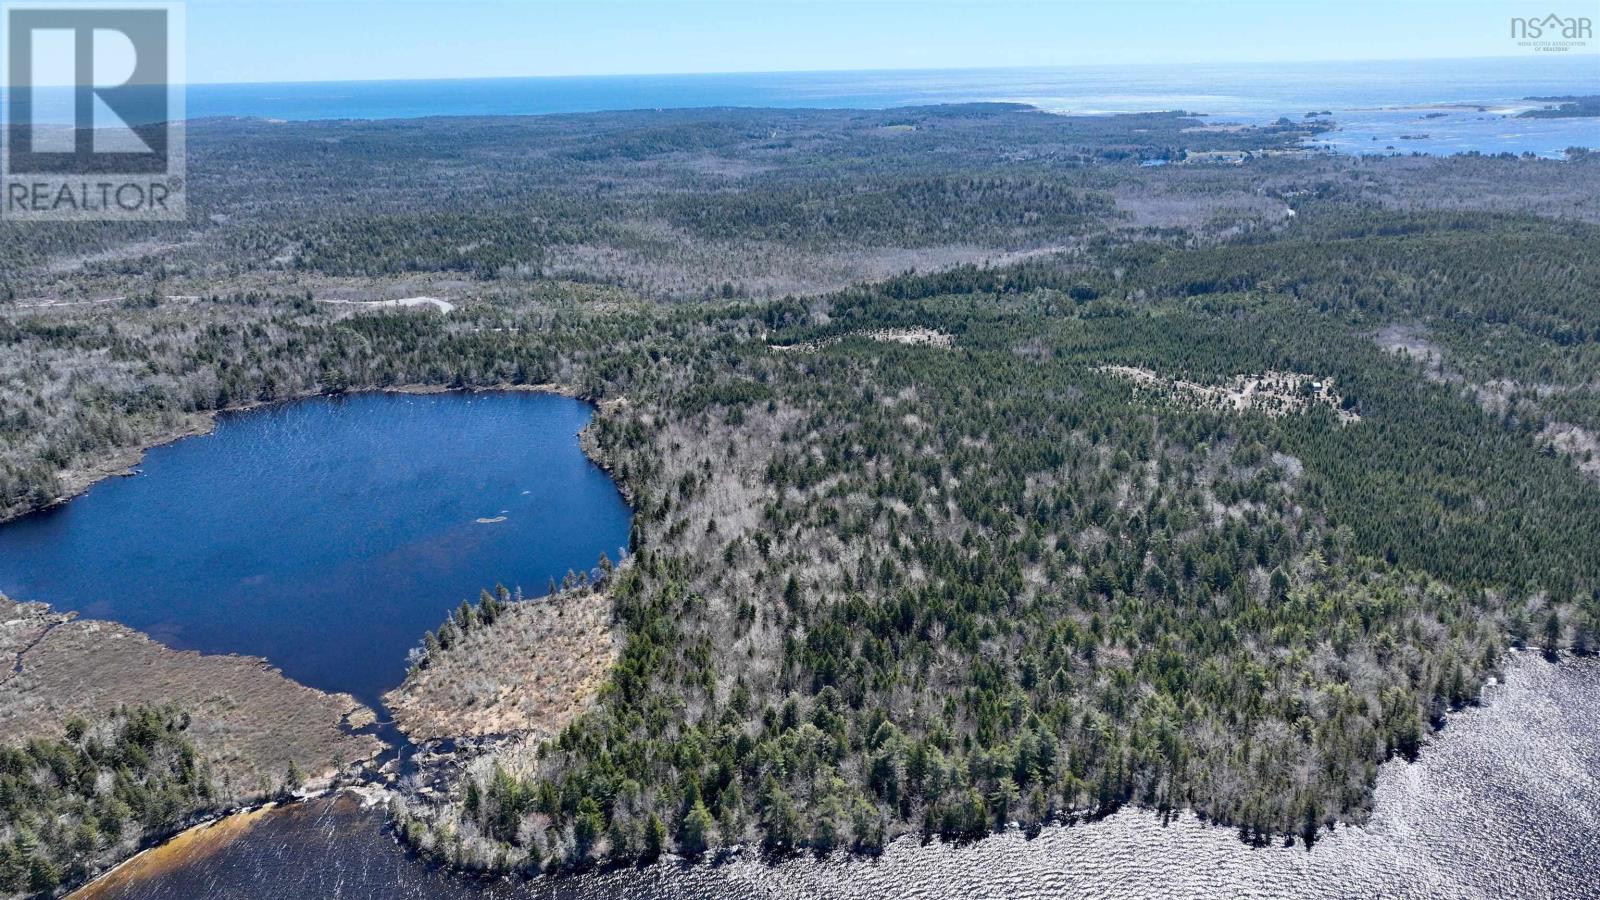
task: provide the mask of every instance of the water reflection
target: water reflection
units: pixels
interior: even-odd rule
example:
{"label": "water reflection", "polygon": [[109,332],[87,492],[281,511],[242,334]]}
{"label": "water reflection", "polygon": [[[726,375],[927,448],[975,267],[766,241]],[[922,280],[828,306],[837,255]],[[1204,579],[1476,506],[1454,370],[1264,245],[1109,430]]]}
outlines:
{"label": "water reflection", "polygon": [[96,898],[301,897],[519,900],[524,898],[853,897],[985,898],[990,897],[1363,897],[1426,898],[1570,897],[1600,894],[1600,659],[1571,660],[1555,666],[1527,653],[1512,662],[1506,683],[1488,688],[1485,706],[1457,714],[1414,764],[1390,763],[1381,770],[1372,821],[1364,828],[1342,828],[1313,848],[1249,848],[1232,833],[1185,817],[1165,826],[1151,813],[1128,810],[1098,822],[1047,829],[1033,841],[1013,832],[964,847],[902,839],[873,861],[792,860],[776,866],[743,859],[717,867],[668,865],[562,880],[472,881],[411,859],[381,828],[384,813],[347,798],[304,804],[271,813],[214,847],[198,842],[178,857],[151,855],[83,893]]}

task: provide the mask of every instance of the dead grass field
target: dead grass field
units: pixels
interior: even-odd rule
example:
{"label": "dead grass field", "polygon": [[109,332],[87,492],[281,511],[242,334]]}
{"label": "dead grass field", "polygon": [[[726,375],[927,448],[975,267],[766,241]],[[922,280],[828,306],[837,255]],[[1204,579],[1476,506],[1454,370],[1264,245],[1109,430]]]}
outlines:
{"label": "dead grass field", "polygon": [[375,736],[350,734],[341,726],[349,719],[358,721],[371,712],[347,694],[329,695],[291,681],[261,658],[173,650],[128,627],[109,622],[78,619],[40,604],[21,604],[0,596],[0,743],[20,743],[34,737],[58,737],[71,716],[95,717],[122,705],[173,703],[191,714],[190,735],[212,768],[223,796],[240,799],[279,788],[292,762],[311,788],[331,778],[338,768],[375,755],[383,747]]}
{"label": "dead grass field", "polygon": [[610,597],[604,593],[580,592],[511,604],[492,625],[475,627],[445,650],[433,654],[427,666],[411,673],[403,684],[384,698],[399,726],[412,740],[528,733],[541,740],[554,737],[592,703],[621,650],[612,629]]}

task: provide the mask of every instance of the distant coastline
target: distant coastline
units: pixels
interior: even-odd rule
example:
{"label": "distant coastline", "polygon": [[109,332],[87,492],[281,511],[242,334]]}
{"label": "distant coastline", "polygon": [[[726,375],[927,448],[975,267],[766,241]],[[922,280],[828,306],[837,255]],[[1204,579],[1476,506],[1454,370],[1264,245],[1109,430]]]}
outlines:
{"label": "distant coastline", "polygon": [[[1003,101],[1026,103],[1049,111],[1085,115],[1184,110],[1257,122],[1307,111],[1455,104],[1514,104],[1527,97],[1591,93],[1596,57],[1526,58],[1319,63],[1082,66],[1048,68],[786,72],[682,75],[640,75],[188,85],[188,118],[242,117],[278,120],[396,119],[448,115],[520,115],[731,106],[748,107],[878,109],[944,103]],[[60,97],[41,96],[38,107],[49,121],[70,122],[71,98],[64,88]]]}

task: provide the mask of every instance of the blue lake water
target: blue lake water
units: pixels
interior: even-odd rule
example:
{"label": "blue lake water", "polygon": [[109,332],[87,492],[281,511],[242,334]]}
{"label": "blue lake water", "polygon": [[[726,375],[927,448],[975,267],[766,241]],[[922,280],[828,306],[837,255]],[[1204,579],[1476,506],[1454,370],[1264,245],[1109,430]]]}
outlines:
{"label": "blue lake water", "polygon": [[528,393],[366,394],[308,400],[221,416],[213,434],[153,449],[135,477],[106,480],[72,502],[0,527],[0,593],[131,625],[176,648],[263,656],[296,680],[324,690],[347,691],[370,704],[404,677],[406,653],[458,603],[499,582],[542,595],[550,578],[593,567],[602,551],[615,560],[628,540],[631,513],[610,478],[583,455],[575,436],[593,412],[587,404],[563,397]]}

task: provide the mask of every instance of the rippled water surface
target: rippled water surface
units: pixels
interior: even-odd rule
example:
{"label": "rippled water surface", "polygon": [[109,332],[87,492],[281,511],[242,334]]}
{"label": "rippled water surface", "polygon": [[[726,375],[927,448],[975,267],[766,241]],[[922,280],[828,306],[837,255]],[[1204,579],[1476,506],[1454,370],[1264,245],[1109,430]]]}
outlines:
{"label": "rippled water surface", "polygon": [[349,692],[370,704],[404,677],[406,653],[459,602],[498,582],[542,595],[550,578],[593,566],[602,551],[615,557],[627,540],[631,514],[608,476],[583,455],[575,435],[590,419],[590,406],[565,397],[528,393],[374,394],[300,401],[219,417],[215,433],[153,449],[140,466],[141,476],[105,481],[71,502],[0,528],[0,590],[16,599],[41,601],[91,617],[120,621],[180,649],[264,656],[294,679],[324,690]]}
{"label": "rippled water surface", "polygon": [[346,798],[303,804],[262,816],[249,826],[170,854],[145,856],[92,888],[90,896],[172,900],[195,897],[254,898],[307,897],[520,900],[524,898],[809,898],[813,897],[1026,898],[1090,897],[1265,898],[1570,898],[1600,895],[1600,659],[1569,660],[1555,666],[1531,654],[1522,654],[1510,665],[1507,682],[1487,689],[1485,706],[1458,713],[1412,765],[1394,761],[1382,767],[1371,823],[1325,836],[1313,849],[1246,846],[1232,832],[1184,817],[1166,826],[1153,814],[1129,810],[1097,822],[1048,829],[1031,841],[1014,832],[964,846],[899,840],[877,861],[795,859],[776,866],[745,858],[716,867],[672,864],[561,880],[479,882],[458,877],[408,857],[382,829],[383,813]]}

